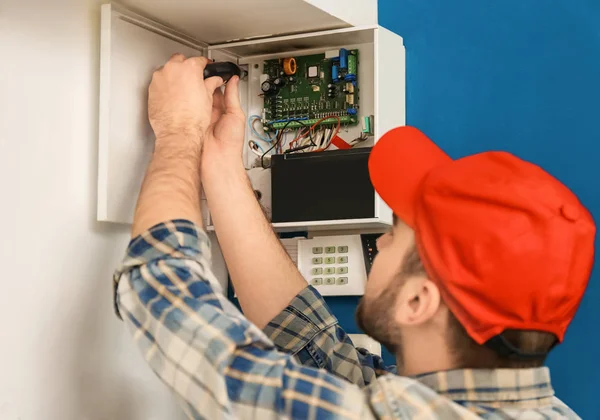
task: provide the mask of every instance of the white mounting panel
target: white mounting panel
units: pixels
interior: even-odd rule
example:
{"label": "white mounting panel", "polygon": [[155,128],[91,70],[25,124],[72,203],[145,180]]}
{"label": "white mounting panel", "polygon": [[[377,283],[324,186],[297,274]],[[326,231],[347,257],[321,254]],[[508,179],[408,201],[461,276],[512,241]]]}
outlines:
{"label": "white mounting panel", "polygon": [[[226,53],[240,56],[238,63],[247,66],[249,74],[247,80],[243,84],[242,104],[247,115],[261,115],[263,104],[259,82],[264,60],[276,58],[314,54],[342,47],[349,49],[356,48],[360,50],[359,80],[360,90],[360,103],[359,118],[366,115],[374,115],[375,141],[385,132],[394,127],[405,124],[404,108],[405,92],[404,46],[401,37],[381,27],[360,27],[334,30],[257,40],[242,41],[229,44],[208,46],[209,55]],[[276,223],[272,226],[279,231],[359,229],[385,229],[392,224],[392,212],[377,194],[374,198],[375,218],[365,219]],[[358,136],[360,131],[360,125],[342,133],[343,138],[352,139]],[[245,165],[250,168],[256,156],[245,147],[244,151]],[[373,139],[363,145],[372,147]],[[245,143],[250,139],[248,130]]]}

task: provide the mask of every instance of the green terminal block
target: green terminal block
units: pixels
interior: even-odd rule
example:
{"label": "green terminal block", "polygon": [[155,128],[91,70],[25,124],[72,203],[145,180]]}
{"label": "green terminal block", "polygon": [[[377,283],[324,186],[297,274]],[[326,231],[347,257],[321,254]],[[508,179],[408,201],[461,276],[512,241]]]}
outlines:
{"label": "green terminal block", "polygon": [[[270,124],[269,127],[275,130],[281,129],[285,127],[287,129],[295,129],[304,127],[308,127],[318,122],[321,119],[309,119],[305,120],[288,122],[278,122]],[[351,125],[357,123],[357,117],[347,115],[339,117],[341,125]],[[339,119],[335,118],[329,118],[323,121],[318,125],[323,126],[328,126],[337,125]]]}
{"label": "green terminal block", "polygon": [[373,135],[374,134],[373,127],[373,117],[372,115],[370,116],[364,116],[362,120],[362,132],[369,135]]}

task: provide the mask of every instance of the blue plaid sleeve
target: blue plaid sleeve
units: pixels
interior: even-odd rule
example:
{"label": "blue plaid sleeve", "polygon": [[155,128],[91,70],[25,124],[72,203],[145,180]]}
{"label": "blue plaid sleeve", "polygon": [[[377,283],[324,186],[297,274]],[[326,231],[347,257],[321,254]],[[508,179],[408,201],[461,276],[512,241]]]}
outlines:
{"label": "blue plaid sleeve", "polygon": [[189,418],[198,419],[251,419],[299,418],[326,419],[368,419],[373,417],[367,394],[358,387],[342,380],[322,370],[301,366],[291,355],[279,352],[265,334],[246,319],[223,295],[219,285],[210,269],[210,246],[207,236],[189,221],[177,220],[157,225],[131,242],[124,262],[115,274],[115,304],[150,366],[156,374],[177,397]]}
{"label": "blue plaid sleeve", "polygon": [[268,324],[264,331],[280,350],[296,356],[300,363],[305,366],[321,368],[345,380],[362,387],[370,385],[378,376],[389,373],[396,373],[396,366],[385,366],[382,358],[369,352],[364,349],[356,348],[347,334],[339,325],[337,320],[319,293],[313,288],[309,286],[298,294],[290,304]]}

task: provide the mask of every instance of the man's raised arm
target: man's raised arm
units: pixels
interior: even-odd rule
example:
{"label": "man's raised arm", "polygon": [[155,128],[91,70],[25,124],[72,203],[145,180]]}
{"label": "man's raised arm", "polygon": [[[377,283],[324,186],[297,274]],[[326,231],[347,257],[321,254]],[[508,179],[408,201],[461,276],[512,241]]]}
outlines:
{"label": "man's raised arm", "polygon": [[263,213],[247,177],[243,164],[242,157],[245,123],[245,116],[240,106],[237,88],[227,90],[224,96],[215,95],[215,112],[222,112],[221,122],[213,137],[207,138],[204,147],[202,162],[202,181],[221,248],[235,289],[244,313],[253,323],[262,328],[284,309],[300,291],[307,287],[307,283],[287,254]]}

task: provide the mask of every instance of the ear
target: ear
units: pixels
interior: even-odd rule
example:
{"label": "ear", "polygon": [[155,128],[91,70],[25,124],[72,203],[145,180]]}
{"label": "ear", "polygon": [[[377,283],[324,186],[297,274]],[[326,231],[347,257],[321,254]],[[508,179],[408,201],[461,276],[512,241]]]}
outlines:
{"label": "ear", "polygon": [[399,295],[396,304],[396,320],[400,325],[409,326],[414,326],[426,323],[436,314],[440,306],[440,295],[439,288],[430,280],[425,277],[412,277],[406,281]]}

